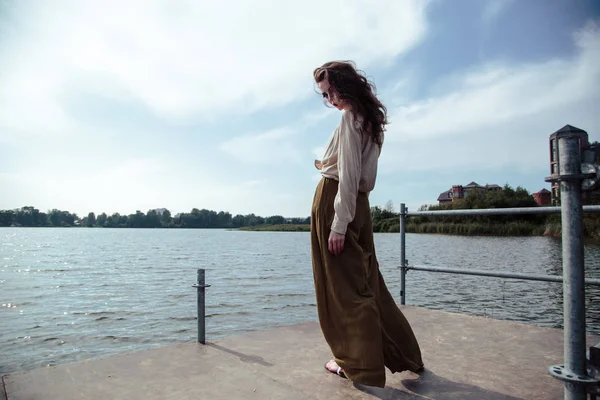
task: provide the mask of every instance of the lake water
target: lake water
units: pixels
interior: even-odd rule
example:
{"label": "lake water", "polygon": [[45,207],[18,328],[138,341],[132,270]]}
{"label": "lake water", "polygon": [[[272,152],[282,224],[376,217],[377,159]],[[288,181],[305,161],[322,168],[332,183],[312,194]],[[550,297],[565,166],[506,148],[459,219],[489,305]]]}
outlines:
{"label": "lake water", "polygon": [[[225,336],[317,319],[314,295],[308,232],[252,232],[223,230],[0,228],[0,374],[4,373],[195,340],[196,336],[196,290],[190,286],[196,281],[196,268],[206,268],[206,282],[212,285],[207,291],[207,340]],[[562,284],[410,271],[407,280],[407,304],[552,327],[562,327]],[[546,274],[562,274],[561,241],[554,238],[469,237],[407,234],[407,257],[410,264]],[[375,239],[382,272],[391,291],[399,301],[399,234],[376,234]],[[587,332],[600,335],[600,289],[587,287]],[[585,245],[586,277],[600,278],[600,245]]]}

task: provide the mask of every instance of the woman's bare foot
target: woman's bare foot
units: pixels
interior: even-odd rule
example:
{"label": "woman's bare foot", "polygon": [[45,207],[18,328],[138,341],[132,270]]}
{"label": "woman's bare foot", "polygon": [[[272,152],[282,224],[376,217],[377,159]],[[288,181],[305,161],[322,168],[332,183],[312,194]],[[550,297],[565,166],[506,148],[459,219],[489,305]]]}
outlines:
{"label": "woman's bare foot", "polygon": [[326,365],[325,363],[325,368],[330,372],[338,375],[342,377],[342,378],[346,378],[344,371],[339,366],[332,358]]}

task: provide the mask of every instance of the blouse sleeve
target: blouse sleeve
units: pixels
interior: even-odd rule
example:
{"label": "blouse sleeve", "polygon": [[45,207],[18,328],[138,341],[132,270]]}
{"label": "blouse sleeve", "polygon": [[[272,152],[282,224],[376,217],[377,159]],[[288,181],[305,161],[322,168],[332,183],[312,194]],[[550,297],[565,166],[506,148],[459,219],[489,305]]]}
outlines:
{"label": "blouse sleeve", "polygon": [[338,191],[334,201],[334,209],[335,213],[331,229],[340,234],[346,234],[347,226],[354,219],[356,206],[356,201],[361,173],[362,137],[360,133],[354,125],[354,119],[349,111],[345,111],[340,124],[339,136],[338,165],[339,184]]}

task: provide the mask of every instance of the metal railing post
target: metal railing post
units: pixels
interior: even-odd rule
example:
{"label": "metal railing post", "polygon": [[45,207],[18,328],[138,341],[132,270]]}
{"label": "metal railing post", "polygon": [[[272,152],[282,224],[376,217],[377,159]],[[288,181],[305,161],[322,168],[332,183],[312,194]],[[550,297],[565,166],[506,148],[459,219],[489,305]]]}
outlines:
{"label": "metal railing post", "polygon": [[405,251],[406,219],[406,211],[405,203],[401,203],[400,208],[400,254],[401,268],[400,266],[401,274],[401,290],[400,294],[401,300],[401,305],[406,305],[406,292],[405,285],[406,281],[407,263],[405,255],[406,255]]}
{"label": "metal railing post", "polygon": [[564,399],[569,400],[586,400],[586,384],[590,384],[593,380],[587,376],[586,365],[585,279],[584,272],[583,211],[581,196],[581,185],[584,178],[581,169],[581,150],[579,138],[575,135],[565,135],[558,138],[559,175],[557,179],[560,183],[563,269],[564,323],[564,365],[551,366],[549,370],[552,375],[564,381]]}
{"label": "metal railing post", "polygon": [[205,269],[197,269],[197,283],[191,286],[197,288],[197,313],[198,335],[198,342],[202,344],[206,344],[205,306],[205,294],[206,288],[211,286],[205,283]]}
{"label": "metal railing post", "polygon": [[[582,219],[581,184],[582,179],[564,179],[569,175],[581,175],[581,162],[578,138],[574,137],[559,138],[560,174],[563,179],[560,184],[561,196],[561,212],[563,259],[564,318],[564,359],[566,368],[576,375],[586,375],[585,298],[584,273],[584,252]],[[586,394],[585,386],[567,382],[565,386],[565,399],[586,399]]]}

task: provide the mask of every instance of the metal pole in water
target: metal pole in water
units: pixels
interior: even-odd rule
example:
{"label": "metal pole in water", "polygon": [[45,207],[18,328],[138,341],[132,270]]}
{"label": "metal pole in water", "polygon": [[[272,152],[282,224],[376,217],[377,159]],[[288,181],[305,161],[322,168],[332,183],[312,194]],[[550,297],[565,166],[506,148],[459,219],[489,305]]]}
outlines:
{"label": "metal pole in water", "polygon": [[205,344],[205,291],[204,287],[205,283],[205,271],[202,269],[198,269],[198,277],[197,281],[199,286],[198,289],[197,303],[198,313],[198,341],[203,344]]}
{"label": "metal pole in water", "polygon": [[406,284],[406,270],[407,264],[405,256],[405,242],[406,220],[406,210],[405,203],[401,203],[400,208],[400,246],[401,278],[401,290],[400,294],[401,300],[401,305],[405,305],[406,297],[405,282]]}
{"label": "metal pole in water", "polygon": [[205,335],[205,292],[206,288],[211,286],[205,283],[205,269],[197,269],[197,283],[192,286],[197,288],[197,313],[198,335],[198,342],[202,344],[206,344]]}

